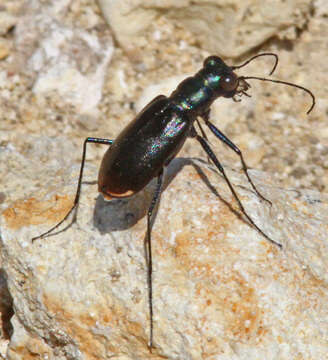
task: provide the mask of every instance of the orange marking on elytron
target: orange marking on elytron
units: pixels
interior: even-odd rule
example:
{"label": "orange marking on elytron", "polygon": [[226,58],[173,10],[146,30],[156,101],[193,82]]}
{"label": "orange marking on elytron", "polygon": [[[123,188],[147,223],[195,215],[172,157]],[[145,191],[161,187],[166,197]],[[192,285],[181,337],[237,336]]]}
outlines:
{"label": "orange marking on elytron", "polygon": [[107,200],[111,200],[117,198],[123,198],[132,196],[135,192],[131,190],[129,190],[124,193],[118,193],[110,192],[112,193],[101,191],[100,191],[105,199]]}

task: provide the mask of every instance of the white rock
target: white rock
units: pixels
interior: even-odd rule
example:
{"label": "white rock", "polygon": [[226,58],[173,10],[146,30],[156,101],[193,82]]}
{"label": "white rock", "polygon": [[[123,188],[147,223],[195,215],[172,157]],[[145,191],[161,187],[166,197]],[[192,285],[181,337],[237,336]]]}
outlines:
{"label": "white rock", "polygon": [[[324,320],[328,310],[327,276],[328,252],[326,239],[328,219],[328,197],[313,191],[285,190],[275,187],[263,173],[251,170],[251,175],[258,187],[273,203],[272,207],[258,199],[241,173],[232,171],[227,168],[227,172],[250,216],[270,237],[284,245],[282,251],[272,245],[232,211],[230,206],[237,208],[222,178],[202,163],[180,158],[173,161],[167,172],[165,186],[152,234],[154,270],[154,338],[156,346],[151,357],[173,359],[197,359],[206,356],[210,359],[245,359],[254,358],[277,359],[292,359],[297,357],[323,359],[327,352],[328,325]],[[45,196],[40,192],[16,202],[2,213],[1,230],[1,250],[3,265],[7,275],[10,293],[14,301],[15,317],[13,322],[14,334],[9,345],[8,360],[25,359],[27,351],[52,359],[107,359],[111,357],[119,359],[145,359],[150,357],[147,345],[149,338],[149,322],[144,238],[146,225],[145,216],[154,188],[154,183],[130,200],[104,202],[97,194],[96,184],[84,184],[77,223],[58,235],[31,243],[31,238],[45,231],[62,217],[70,206],[75,191],[78,169],[58,173],[52,182],[52,191]],[[86,167],[86,180],[95,179],[95,168]],[[220,197],[216,196],[204,179],[205,175]]]}
{"label": "white rock", "polygon": [[0,35],[4,35],[14,26],[15,26],[18,20],[19,19],[15,16],[9,13],[4,11],[0,11]]}
{"label": "white rock", "polygon": [[69,4],[66,0],[51,6],[43,6],[34,0],[34,7],[19,21],[15,34],[19,49],[29,43],[33,49],[28,49],[29,54],[26,65],[28,70],[34,72],[33,91],[36,95],[57,93],[65,102],[74,106],[76,111],[84,114],[94,112],[102,97],[102,90],[107,66],[110,61],[113,51],[113,46],[110,36],[100,38],[81,28],[70,27],[60,22],[60,18],[56,17],[56,13],[68,11]]}
{"label": "white rock", "polygon": [[235,1],[227,0],[221,1],[209,0],[160,1],[156,0],[148,1],[146,5],[142,0],[119,1],[115,0],[97,0],[106,20],[113,30],[117,39],[123,47],[130,50],[147,42],[147,32],[151,24],[155,24],[158,18],[164,17],[177,26],[186,28],[195,38],[200,46],[212,53],[227,57],[237,57],[262,44],[272,37],[295,38],[294,30],[306,25],[307,20],[311,15],[311,6],[307,0],[294,0],[286,2],[279,2],[272,0],[264,2],[260,0]]}

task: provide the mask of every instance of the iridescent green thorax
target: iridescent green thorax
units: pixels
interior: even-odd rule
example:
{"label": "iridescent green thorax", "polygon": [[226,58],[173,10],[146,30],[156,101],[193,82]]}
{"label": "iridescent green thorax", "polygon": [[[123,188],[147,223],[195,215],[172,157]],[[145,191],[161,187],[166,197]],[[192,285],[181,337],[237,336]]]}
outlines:
{"label": "iridescent green thorax", "polygon": [[170,99],[177,107],[183,111],[190,111],[195,113],[199,113],[203,108],[207,107],[213,95],[211,88],[206,84],[206,80],[197,74],[193,77],[189,77],[179,84],[178,88],[171,94]]}

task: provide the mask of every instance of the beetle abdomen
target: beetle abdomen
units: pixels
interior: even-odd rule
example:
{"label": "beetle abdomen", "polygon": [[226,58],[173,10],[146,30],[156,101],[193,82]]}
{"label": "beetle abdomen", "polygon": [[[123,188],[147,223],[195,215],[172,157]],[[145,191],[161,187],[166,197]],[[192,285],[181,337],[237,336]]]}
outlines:
{"label": "beetle abdomen", "polygon": [[162,96],[153,100],[121,133],[104,155],[99,173],[98,182],[99,190],[106,198],[119,197],[126,197],[130,196],[144,188],[163,168],[176,154],[180,149],[186,139],[186,133],[189,132],[191,124],[186,114],[177,108],[168,98]]}

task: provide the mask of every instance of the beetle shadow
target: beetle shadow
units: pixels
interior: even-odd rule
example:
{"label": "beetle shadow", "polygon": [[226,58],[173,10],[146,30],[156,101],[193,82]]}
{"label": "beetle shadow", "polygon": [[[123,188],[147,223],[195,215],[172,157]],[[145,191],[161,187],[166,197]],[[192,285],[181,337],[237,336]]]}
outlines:
{"label": "beetle shadow", "polygon": [[[10,340],[13,334],[13,327],[11,323],[11,319],[14,314],[13,303],[13,299],[10,293],[8,286],[8,278],[7,274],[3,268],[0,268],[0,287],[1,291],[0,308],[0,314],[1,312],[0,319],[0,330],[2,339]],[[18,284],[21,285],[21,283]]]}
{"label": "beetle shadow", "polygon": [[[104,200],[103,196],[99,194],[96,200],[96,204],[94,210],[93,223],[100,233],[109,233],[113,231],[126,230],[134,225],[147,214],[149,208],[154,194],[157,182],[157,178],[154,178],[143,190],[130,197],[122,199],[115,199],[108,201]],[[183,158],[173,159],[164,172],[162,189],[161,193],[168,187],[175,177],[185,165],[190,164],[190,160]],[[153,224],[155,220],[158,208],[158,202],[154,209],[151,223]]]}
{"label": "beetle shadow", "polygon": [[[140,192],[128,198],[106,201],[101,194],[98,195],[94,209],[93,220],[93,224],[101,234],[128,229],[135,225],[140,219],[146,216],[156,188],[157,179],[155,178]],[[218,176],[218,171],[209,167],[208,162],[197,158],[174,158],[165,170],[163,179],[162,192],[166,189],[183,168],[185,166],[189,165],[193,166],[197,173],[210,191],[221,201],[239,218],[245,221],[240,213],[234,209],[232,205],[220,195],[215,187],[211,183],[208,177],[202,169],[202,164]],[[154,209],[151,221],[151,229],[156,219],[159,207],[160,197],[158,202]]]}
{"label": "beetle shadow", "polygon": [[198,174],[209,190],[210,191],[217,197],[219,201],[223,202],[236,217],[246,223],[248,223],[244,218],[241,212],[237,210],[231,205],[231,201],[229,201],[223,198],[218,192],[215,186],[213,186],[206,175],[202,169],[195,161],[196,159],[198,163],[204,164],[209,170],[214,172],[217,175],[221,176],[221,175],[218,170],[209,167],[209,163],[201,159],[196,158],[192,163],[192,165],[195,169]]}

